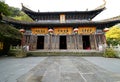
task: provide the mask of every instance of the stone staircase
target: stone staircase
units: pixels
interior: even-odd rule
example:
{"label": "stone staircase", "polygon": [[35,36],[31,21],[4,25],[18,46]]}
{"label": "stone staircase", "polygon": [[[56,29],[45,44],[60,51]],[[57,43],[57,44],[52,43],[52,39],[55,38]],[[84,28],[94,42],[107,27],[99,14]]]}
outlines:
{"label": "stone staircase", "polygon": [[103,52],[96,50],[37,50],[33,51],[28,51],[27,54],[29,56],[102,56],[103,54]]}

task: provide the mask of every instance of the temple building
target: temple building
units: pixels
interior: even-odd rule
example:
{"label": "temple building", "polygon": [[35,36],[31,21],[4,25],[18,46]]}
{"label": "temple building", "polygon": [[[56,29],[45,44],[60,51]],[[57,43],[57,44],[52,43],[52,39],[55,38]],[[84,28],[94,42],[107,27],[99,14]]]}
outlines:
{"label": "temple building", "polygon": [[104,20],[98,21],[93,21],[92,19],[100,13],[105,9],[105,6],[103,5],[100,7],[93,10],[79,11],[73,11],[55,12],[35,12],[29,9],[22,5],[22,11],[24,12],[35,21],[31,22],[27,22],[14,20],[2,19],[5,21],[10,24],[14,25],[16,28],[20,29],[24,29],[25,31],[23,40],[22,45],[28,45],[30,50],[58,50],[63,49],[68,50],[72,49],[73,50],[97,50],[100,44],[106,44],[106,40],[103,29],[114,25],[120,22],[120,19],[115,18],[111,19]]}

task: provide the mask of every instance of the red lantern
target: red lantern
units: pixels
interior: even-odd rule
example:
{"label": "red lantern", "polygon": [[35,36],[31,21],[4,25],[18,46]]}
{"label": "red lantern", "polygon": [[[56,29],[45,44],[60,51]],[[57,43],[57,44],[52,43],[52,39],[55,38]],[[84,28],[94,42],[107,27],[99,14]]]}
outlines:
{"label": "red lantern", "polygon": [[74,32],[78,32],[78,28],[76,28],[75,27]]}
{"label": "red lantern", "polygon": [[49,29],[48,32],[53,32],[53,29]]}
{"label": "red lantern", "polygon": [[78,28],[76,28],[73,30],[76,35],[78,32]]}
{"label": "red lantern", "polygon": [[53,33],[53,29],[49,29],[48,31],[50,35],[51,34]]}
{"label": "red lantern", "polygon": [[109,31],[109,28],[106,28],[102,31],[105,32]]}
{"label": "red lantern", "polygon": [[23,29],[18,30],[22,33],[25,33],[25,30]]}

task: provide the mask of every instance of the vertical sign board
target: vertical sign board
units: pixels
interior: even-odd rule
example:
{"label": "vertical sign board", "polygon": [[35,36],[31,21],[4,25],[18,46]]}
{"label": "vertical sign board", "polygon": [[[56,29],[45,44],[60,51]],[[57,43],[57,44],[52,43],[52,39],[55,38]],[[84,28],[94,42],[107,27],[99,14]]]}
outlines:
{"label": "vertical sign board", "polygon": [[65,21],[65,14],[60,14],[60,23],[64,23]]}
{"label": "vertical sign board", "polygon": [[3,42],[0,42],[0,50],[3,50]]}

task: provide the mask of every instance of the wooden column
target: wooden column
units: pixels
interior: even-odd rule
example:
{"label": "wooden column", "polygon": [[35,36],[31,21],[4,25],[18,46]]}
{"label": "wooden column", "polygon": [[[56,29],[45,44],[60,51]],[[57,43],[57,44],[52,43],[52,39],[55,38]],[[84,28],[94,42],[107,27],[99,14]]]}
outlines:
{"label": "wooden column", "polygon": [[67,35],[67,49],[75,49],[75,45],[76,45],[75,41],[76,41],[75,35]]}
{"label": "wooden column", "polygon": [[59,49],[60,40],[60,36],[58,35],[56,35],[56,40],[55,49]]}
{"label": "wooden column", "polygon": [[47,35],[46,37],[46,41],[47,45],[46,43],[46,49],[52,49],[52,35]]}
{"label": "wooden column", "polygon": [[44,37],[44,49],[48,49],[49,47],[48,48],[49,44],[49,35],[46,34]]}
{"label": "wooden column", "polygon": [[91,49],[95,49],[95,41],[94,34],[91,34],[90,37],[90,41]]}
{"label": "wooden column", "polygon": [[96,36],[96,42],[98,48],[99,41],[99,37],[98,39],[99,35],[98,34],[94,35]]}
{"label": "wooden column", "polygon": [[71,47],[73,48],[71,49],[79,49],[79,35],[77,34],[73,35],[72,34],[71,42],[72,40],[71,44],[72,43]]}
{"label": "wooden column", "polygon": [[94,34],[94,38],[95,44],[95,49],[98,49],[97,44],[96,38],[96,34]]}
{"label": "wooden column", "polygon": [[51,38],[51,43],[52,45],[51,44],[52,49],[56,49],[57,37],[56,35],[52,35]]}
{"label": "wooden column", "polygon": [[74,41],[74,49],[77,49],[77,35],[74,35],[73,39]]}
{"label": "wooden column", "polygon": [[79,35],[77,33],[76,38],[76,46],[78,50],[79,48],[80,43],[79,40]]}
{"label": "wooden column", "polygon": [[83,46],[82,35],[78,35],[78,40],[79,44],[78,45],[78,49],[83,49]]}
{"label": "wooden column", "polygon": [[75,44],[74,35],[71,35],[71,49],[75,49]]}
{"label": "wooden column", "polygon": [[68,35],[66,36],[67,40],[67,49],[71,49],[71,39],[70,41],[71,37],[70,39],[71,35]]}
{"label": "wooden column", "polygon": [[30,43],[29,48],[31,50],[36,50],[37,46],[37,35],[31,35],[30,39]]}
{"label": "wooden column", "polygon": [[44,45],[45,49],[59,49],[59,35],[45,35],[45,41]]}
{"label": "wooden column", "polygon": [[49,35],[49,49],[52,49],[52,35]]}
{"label": "wooden column", "polygon": [[104,49],[107,47],[107,43],[105,34],[102,34],[103,45]]}
{"label": "wooden column", "polygon": [[104,44],[108,44],[106,42],[106,38],[105,34],[102,34],[102,40]]}
{"label": "wooden column", "polygon": [[25,42],[25,45],[28,45],[29,47],[30,43],[30,39],[31,35],[25,35],[25,40],[24,38]]}
{"label": "wooden column", "polygon": [[104,41],[103,36],[104,38],[104,34],[97,34],[96,37],[96,41],[97,45],[102,44]]}

